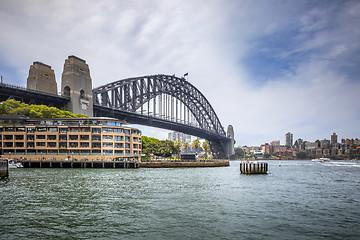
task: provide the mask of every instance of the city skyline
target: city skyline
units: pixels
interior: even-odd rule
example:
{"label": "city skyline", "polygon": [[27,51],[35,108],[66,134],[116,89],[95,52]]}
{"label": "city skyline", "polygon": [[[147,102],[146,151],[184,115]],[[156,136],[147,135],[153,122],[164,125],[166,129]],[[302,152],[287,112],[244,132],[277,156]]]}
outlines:
{"label": "city skyline", "polygon": [[[70,1],[52,2],[40,0],[32,2],[3,0],[0,4],[0,16],[3,35],[0,44],[0,73],[5,83],[25,86],[30,65],[37,60],[53,67],[59,89],[64,59],[71,54],[87,60],[94,87],[125,78],[156,74],[167,74],[181,77],[188,72],[187,80],[202,92],[216,112],[225,130],[229,124],[234,126],[236,145],[257,145],[279,139],[283,139],[286,132],[292,132],[295,139],[313,140],[327,138],[335,131],[340,138],[356,138],[360,136],[360,105],[359,55],[360,49],[359,40],[360,1],[246,1],[212,1],[204,5],[202,1],[138,1],[134,2],[112,1]],[[168,131],[140,126],[144,135],[166,139]]]}

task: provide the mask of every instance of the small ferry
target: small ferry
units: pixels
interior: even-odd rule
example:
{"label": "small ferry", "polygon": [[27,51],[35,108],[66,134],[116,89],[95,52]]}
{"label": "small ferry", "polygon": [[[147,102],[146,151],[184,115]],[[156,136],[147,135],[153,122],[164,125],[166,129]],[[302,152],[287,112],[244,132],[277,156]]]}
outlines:
{"label": "small ferry", "polygon": [[319,162],[323,162],[330,161],[330,158],[319,158],[317,159],[312,159],[312,161]]}
{"label": "small ferry", "polygon": [[16,163],[14,159],[10,159],[9,161],[8,159],[8,167],[9,169],[14,168],[23,168],[23,165],[20,163]]}

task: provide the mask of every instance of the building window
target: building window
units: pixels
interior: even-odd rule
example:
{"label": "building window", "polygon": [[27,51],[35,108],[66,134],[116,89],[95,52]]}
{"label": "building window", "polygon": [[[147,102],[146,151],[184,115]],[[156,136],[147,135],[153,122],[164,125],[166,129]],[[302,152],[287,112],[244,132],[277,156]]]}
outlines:
{"label": "building window", "polygon": [[130,135],[130,130],[126,129],[124,129],[124,133],[127,135]]}
{"label": "building window", "polygon": [[69,140],[78,140],[78,135],[69,135]]}
{"label": "building window", "polygon": [[113,129],[111,128],[104,128],[103,127],[102,132],[113,132]]}
{"label": "building window", "polygon": [[23,127],[20,127],[16,128],[16,131],[19,132],[24,132],[25,130],[25,128]]}
{"label": "building window", "polygon": [[59,128],[59,133],[67,133],[68,132],[68,128]]}
{"label": "building window", "polygon": [[80,131],[78,127],[71,127],[70,130],[70,132],[79,132]]}
{"label": "building window", "polygon": [[62,141],[66,141],[67,139],[67,135],[59,135],[59,140]]}
{"label": "building window", "polygon": [[13,147],[13,143],[11,142],[5,142],[4,145],[4,147]]}
{"label": "building window", "polygon": [[4,140],[13,140],[13,135],[4,135]]}
{"label": "building window", "polygon": [[47,145],[47,147],[55,148],[56,146],[56,142],[48,142]]}
{"label": "building window", "polygon": [[101,148],[101,144],[99,143],[92,143],[92,148]]}
{"label": "building window", "polygon": [[39,132],[46,132],[47,130],[47,128],[45,127],[38,127],[37,130]]}
{"label": "building window", "polygon": [[63,142],[59,143],[59,148],[67,148],[67,143],[66,142]]}
{"label": "building window", "polygon": [[88,127],[81,127],[80,130],[80,132],[90,132],[90,128]]}
{"label": "building window", "polygon": [[101,141],[101,136],[99,135],[92,135],[92,141]]}
{"label": "building window", "polygon": [[66,86],[65,85],[64,91],[64,95],[70,97],[70,87]]}
{"label": "building window", "polygon": [[87,142],[82,142],[84,143],[80,143],[80,147],[83,148],[88,148],[89,147],[89,143]]}
{"label": "building window", "polygon": [[125,140],[126,142],[130,142],[130,137],[127,137],[126,135]]}
{"label": "building window", "polygon": [[80,140],[89,140],[89,135],[80,135]]}
{"label": "building window", "polygon": [[15,145],[15,147],[24,147],[24,143],[22,142],[16,142]]}
{"label": "building window", "polygon": [[81,99],[85,99],[85,92],[82,88],[80,91],[80,97]]}
{"label": "building window", "polygon": [[34,139],[34,135],[27,135],[27,140],[33,141]]}
{"label": "building window", "polygon": [[92,133],[99,133],[100,135],[101,132],[101,128],[92,128]]}
{"label": "building window", "polygon": [[56,135],[48,135],[47,138],[47,140],[56,140]]}
{"label": "building window", "polygon": [[122,141],[123,139],[123,137],[121,136],[115,136],[115,141]]}
{"label": "building window", "polygon": [[57,132],[57,128],[55,127],[50,127],[49,129],[48,127],[48,132]]}
{"label": "building window", "polygon": [[77,148],[78,147],[78,143],[76,142],[70,142],[69,145],[69,147],[73,148]]}
{"label": "building window", "polygon": [[104,142],[103,145],[103,147],[113,147],[113,143],[109,142]]}
{"label": "building window", "polygon": [[115,155],[123,155],[123,150],[115,150]]}
{"label": "building window", "polygon": [[103,150],[103,155],[112,155],[113,153],[113,151],[111,150]]}
{"label": "building window", "polygon": [[36,146],[45,146],[45,142],[38,142],[37,141]]}
{"label": "building window", "polygon": [[15,140],[24,140],[24,135],[15,135]]}
{"label": "building window", "polygon": [[122,133],[122,129],[118,128],[116,128],[112,130],[116,133]]}
{"label": "building window", "polygon": [[45,139],[45,135],[36,135],[36,139]]}
{"label": "building window", "polygon": [[106,121],[106,125],[109,126],[115,126],[115,122],[108,121],[107,123]]}
{"label": "building window", "polygon": [[27,142],[27,147],[30,148],[34,148],[34,143],[32,142],[28,143]]}
{"label": "building window", "polygon": [[113,136],[111,135],[103,135],[103,140],[112,140],[113,138]]}
{"label": "building window", "polygon": [[34,133],[35,132],[35,128],[27,128],[27,133]]}
{"label": "building window", "polygon": [[122,148],[123,146],[123,144],[121,143],[115,143],[115,148]]}

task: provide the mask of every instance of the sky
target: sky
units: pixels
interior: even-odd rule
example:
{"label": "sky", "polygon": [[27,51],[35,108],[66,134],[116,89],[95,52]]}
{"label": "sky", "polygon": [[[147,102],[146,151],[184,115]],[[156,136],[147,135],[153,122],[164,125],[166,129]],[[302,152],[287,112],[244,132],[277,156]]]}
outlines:
{"label": "sky", "polygon": [[[286,132],[294,133],[294,140],[300,138],[305,140],[330,139],[331,133],[336,132],[339,138],[360,138],[360,1],[296,0],[173,0],[169,1],[161,0],[76,0],[49,1],[45,0],[0,0],[0,73],[4,82],[25,87],[30,65],[37,60],[51,66],[54,71],[59,90],[65,59],[72,54],[85,60],[89,66],[94,87],[125,78],[157,74],[164,74],[181,76],[188,71],[188,81],[201,91],[213,107],[226,131],[228,124],[234,127],[236,146],[255,146],[279,139],[283,145]],[[165,139],[169,131],[139,126],[144,135]]]}

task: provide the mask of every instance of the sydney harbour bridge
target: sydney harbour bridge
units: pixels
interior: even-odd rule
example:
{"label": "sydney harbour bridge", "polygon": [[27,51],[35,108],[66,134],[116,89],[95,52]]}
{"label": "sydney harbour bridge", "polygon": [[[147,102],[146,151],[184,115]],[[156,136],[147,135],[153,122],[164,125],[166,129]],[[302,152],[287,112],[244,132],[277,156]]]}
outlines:
{"label": "sydney harbour bridge", "polygon": [[[180,78],[175,76],[158,74],[160,75],[154,75],[130,78],[116,81],[92,89],[91,93],[84,94],[84,88],[78,89],[74,93],[78,92],[81,107],[88,101],[90,106],[93,111],[93,116],[100,117],[111,117],[123,120],[128,123],[143,125],[176,131],[195,136],[209,140],[212,150],[218,158],[229,157],[233,151],[233,130],[230,126],[230,133],[226,133],[216,113],[210,103],[199,90],[184,78]],[[69,89],[74,90],[76,84],[69,84],[64,78],[63,72],[62,92],[61,96],[51,93],[37,90],[29,89],[29,78],[27,88],[0,83],[0,96],[1,102],[10,98],[33,104],[43,104],[57,107],[77,113],[76,108],[68,107],[70,103],[79,105],[79,100],[74,100],[77,94],[70,94]],[[76,83],[83,80],[76,78],[72,81]]]}

